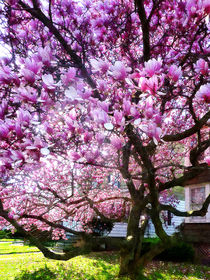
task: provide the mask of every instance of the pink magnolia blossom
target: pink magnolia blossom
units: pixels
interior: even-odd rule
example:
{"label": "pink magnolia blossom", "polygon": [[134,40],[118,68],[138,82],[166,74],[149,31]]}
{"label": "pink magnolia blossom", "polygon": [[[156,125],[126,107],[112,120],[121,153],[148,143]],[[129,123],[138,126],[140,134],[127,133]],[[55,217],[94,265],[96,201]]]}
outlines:
{"label": "pink magnolia blossom", "polygon": [[86,131],[84,135],[83,139],[84,137],[84,142],[87,143],[92,140],[92,136],[93,136],[91,133],[87,132]]}
{"label": "pink magnolia blossom", "polygon": [[130,67],[126,67],[121,61],[116,61],[114,65],[112,66],[110,70],[111,70],[110,72],[113,77],[117,80],[121,81],[125,80],[125,79],[128,75],[128,74],[131,70],[131,68]]}
{"label": "pink magnolia blossom", "polygon": [[51,65],[52,55],[51,49],[47,46],[44,48],[39,48],[38,50],[38,54],[40,58],[44,65],[49,66]]}
{"label": "pink magnolia blossom", "polygon": [[195,63],[197,64],[194,64],[196,72],[201,74],[204,75],[208,75],[208,64],[205,60],[201,58],[202,59],[200,59]]}
{"label": "pink magnolia blossom", "polygon": [[160,114],[156,114],[154,117],[154,120],[157,125],[160,125],[162,121],[162,116]]}
{"label": "pink magnolia blossom", "polygon": [[6,139],[8,137],[9,133],[9,129],[6,123],[5,125],[3,122],[1,123],[0,124],[0,138],[2,139]]}
{"label": "pink magnolia blossom", "polygon": [[20,95],[18,98],[26,102],[36,103],[38,98],[38,97],[37,93],[33,90],[33,88],[28,87],[22,88],[24,87],[20,87],[18,90],[18,91]]}
{"label": "pink magnolia blossom", "polygon": [[147,80],[147,90],[150,94],[154,95],[156,94],[159,87],[159,83],[158,79],[156,75],[153,76]]}
{"label": "pink magnolia blossom", "polygon": [[157,125],[153,123],[154,124],[149,124],[147,130],[147,135],[154,140],[155,144],[157,144],[160,140],[160,136],[162,132],[161,128],[159,127],[157,127]]}
{"label": "pink magnolia blossom", "polygon": [[152,118],[154,113],[153,104],[153,100],[151,96],[147,98],[145,107],[144,111],[145,109],[145,116],[149,119],[151,119]]}
{"label": "pink magnolia blossom", "polygon": [[125,99],[124,98],[123,104],[123,108],[125,115],[130,115],[131,106],[131,102],[129,100]]}
{"label": "pink magnolia blossom", "polygon": [[202,6],[206,13],[209,14],[210,12],[210,4],[209,0],[203,0]]}
{"label": "pink magnolia blossom", "polygon": [[122,140],[118,137],[117,136],[113,136],[112,138],[111,136],[111,144],[118,150],[120,150],[121,149],[123,144],[122,145]]}
{"label": "pink magnolia blossom", "polygon": [[155,58],[151,59],[149,61],[145,62],[145,66],[144,70],[147,76],[148,75],[149,77],[153,77],[152,76],[159,73],[162,66],[162,62],[161,59],[156,60]]}
{"label": "pink magnolia blossom", "polygon": [[147,81],[148,80],[144,77],[140,77],[139,79],[138,86],[141,90],[142,92],[146,92],[148,88]]}
{"label": "pink magnolia blossom", "polygon": [[41,93],[41,95],[39,99],[37,100],[40,102],[46,105],[51,105],[52,103],[52,101],[48,93],[44,88]]}
{"label": "pink magnolia blossom", "polygon": [[186,9],[189,15],[192,15],[196,13],[197,5],[196,4],[196,0],[187,0],[186,7]]}
{"label": "pink magnolia blossom", "polygon": [[11,71],[9,67],[7,66],[3,66],[1,70],[0,68],[0,83],[5,84],[9,84],[12,80],[13,79]]}
{"label": "pink magnolia blossom", "polygon": [[122,112],[115,110],[114,113],[114,117],[116,125],[121,126],[122,125],[123,126],[125,122],[125,119]]}
{"label": "pink magnolia blossom", "polygon": [[206,156],[205,158],[205,162],[209,165],[207,166],[210,166],[210,156]]}
{"label": "pink magnolia blossom", "polygon": [[70,156],[73,161],[76,161],[80,159],[80,155],[76,152],[71,152],[71,155]]}
{"label": "pink magnolia blossom", "polygon": [[175,65],[171,65],[168,72],[169,77],[175,82],[176,82],[180,79],[182,75],[182,71],[180,66],[178,67]]}
{"label": "pink magnolia blossom", "polygon": [[54,90],[56,87],[56,85],[52,75],[50,74],[44,74],[42,77],[43,82],[45,87],[47,88],[45,89]]}
{"label": "pink magnolia blossom", "polygon": [[154,113],[153,108],[149,106],[150,107],[146,107],[145,110],[145,114],[146,118],[151,119],[152,118]]}
{"label": "pink magnolia blossom", "polygon": [[109,117],[107,113],[103,110],[98,108],[99,109],[94,109],[91,113],[92,116],[95,122],[101,124],[108,123],[109,121]]}
{"label": "pink magnolia blossom", "polygon": [[22,130],[22,129],[21,125],[18,121],[15,126],[15,131],[18,138],[20,138],[24,136],[24,134]]}
{"label": "pink magnolia blossom", "polygon": [[20,84],[20,81],[17,75],[11,72],[10,68],[7,66],[3,66],[0,70],[0,84],[3,84],[8,85],[12,83],[13,83],[17,86],[21,85]]}
{"label": "pink magnolia blossom", "polygon": [[26,69],[22,69],[22,73],[24,77],[25,81],[31,84],[33,84],[35,81],[35,76],[34,72],[33,72],[30,70]]}
{"label": "pink magnolia blossom", "polygon": [[210,103],[210,85],[209,83],[205,85],[202,85],[196,95],[197,97],[207,103]]}
{"label": "pink magnolia blossom", "polygon": [[93,92],[89,89],[82,89],[84,90],[80,92],[80,95],[82,99],[87,100],[91,97],[92,93]]}
{"label": "pink magnolia blossom", "polygon": [[93,152],[86,152],[84,156],[87,162],[90,163],[94,163],[96,161],[97,157],[97,153]]}
{"label": "pink magnolia blossom", "polygon": [[50,126],[48,122],[46,122],[48,121],[44,122],[43,126],[44,126],[45,131],[49,134],[53,134],[53,128],[51,127]]}
{"label": "pink magnolia blossom", "polygon": [[26,126],[29,125],[31,119],[31,115],[28,111],[24,110],[22,108],[18,110],[17,113],[17,119],[21,124]]}
{"label": "pink magnolia blossom", "polygon": [[97,141],[99,145],[103,144],[105,139],[105,135],[101,133],[97,133],[96,138]]}
{"label": "pink magnolia blossom", "polygon": [[76,75],[76,69],[74,68],[69,68],[67,72],[66,73],[62,75],[61,79],[63,84],[65,85],[63,86],[67,86],[71,83],[74,82]]}
{"label": "pink magnolia blossom", "polygon": [[35,74],[39,74],[38,73],[40,70],[42,66],[42,63],[40,62],[35,61],[35,59],[32,59],[26,58],[25,63],[25,69],[29,70]]}
{"label": "pink magnolia blossom", "polygon": [[13,161],[24,162],[25,160],[25,158],[22,152],[21,151],[13,150],[12,149],[10,157],[12,160]]}
{"label": "pink magnolia blossom", "polygon": [[107,113],[108,113],[110,104],[106,102],[103,102],[99,101],[98,104],[99,107],[103,109],[101,110],[103,110]]}
{"label": "pink magnolia blossom", "polygon": [[[142,1],[141,10],[135,11],[135,1],[124,0],[122,6],[117,0],[101,1],[84,1],[52,0],[49,8],[44,1],[28,1],[9,0],[1,2],[0,20],[6,24],[0,33],[0,39],[9,51],[7,57],[0,60],[0,205],[0,229],[9,226],[8,212],[24,230],[29,231],[32,224],[39,229],[51,231],[56,239],[64,238],[65,232],[57,228],[64,220],[71,229],[77,220],[79,224],[76,230],[90,231],[85,229],[85,224],[100,213],[109,219],[127,220],[135,239],[135,232],[139,232],[139,241],[143,238],[143,227],[139,230],[139,214],[146,211],[148,197],[155,197],[155,201],[175,206],[168,196],[167,188],[176,179],[185,177],[185,171],[180,164],[186,155],[200,147],[204,147],[208,136],[205,131],[209,99],[209,87],[207,83],[208,21],[209,4],[206,0],[158,1],[158,5],[153,5],[155,1]],[[131,251],[135,252],[130,260],[130,264],[137,272],[136,261],[141,253],[132,241]],[[199,142],[195,134],[189,135],[195,125],[195,115],[200,132]],[[145,21],[144,14],[149,22],[149,29],[139,28]],[[187,174],[192,173],[199,163],[193,163]],[[33,219],[24,217],[24,215],[38,215]],[[151,202],[151,212],[157,210]],[[42,218],[49,220],[49,224],[43,222]],[[202,164],[202,171],[207,167]],[[50,252],[55,257],[62,257]],[[111,180],[106,180],[110,174]],[[145,185],[145,192],[141,191]],[[50,223],[54,223],[54,230]],[[123,188],[119,187],[122,182]]]}
{"label": "pink magnolia blossom", "polygon": [[103,74],[104,74],[108,71],[109,67],[110,67],[108,62],[107,61],[92,59],[90,60],[91,64],[92,68],[93,66],[93,72],[95,73],[99,72]]}
{"label": "pink magnolia blossom", "polygon": [[102,80],[99,80],[98,83],[98,87],[99,91],[104,92],[106,92],[108,88],[106,81]]}

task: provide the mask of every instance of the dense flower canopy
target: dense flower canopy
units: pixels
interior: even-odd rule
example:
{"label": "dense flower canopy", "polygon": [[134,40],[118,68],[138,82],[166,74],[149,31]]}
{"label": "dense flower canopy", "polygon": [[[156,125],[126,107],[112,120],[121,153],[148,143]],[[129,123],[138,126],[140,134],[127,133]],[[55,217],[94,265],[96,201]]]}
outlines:
{"label": "dense flower canopy", "polygon": [[[209,118],[210,86],[208,82],[208,33],[210,4],[205,0],[155,0],[135,1],[97,0],[91,1],[55,0],[47,1],[5,0],[0,5],[1,31],[0,35],[1,43],[6,45],[9,50],[9,55],[0,59],[0,167],[1,179],[0,194],[2,214],[2,226],[8,221],[14,225],[13,219],[26,226],[36,222],[44,227],[56,227],[56,221],[80,219],[87,214],[117,220],[124,219],[136,204],[141,205],[136,224],[139,224],[140,214],[156,209],[157,213],[151,215],[157,234],[161,234],[159,213],[163,210],[159,197],[165,197],[165,192],[177,185],[183,185],[185,180],[194,176],[208,166],[200,158],[205,158],[209,144],[207,127]],[[120,189],[105,180],[110,174],[119,180],[124,187]],[[183,158],[188,156],[192,168],[187,173]],[[65,229],[58,225],[59,230]]]}

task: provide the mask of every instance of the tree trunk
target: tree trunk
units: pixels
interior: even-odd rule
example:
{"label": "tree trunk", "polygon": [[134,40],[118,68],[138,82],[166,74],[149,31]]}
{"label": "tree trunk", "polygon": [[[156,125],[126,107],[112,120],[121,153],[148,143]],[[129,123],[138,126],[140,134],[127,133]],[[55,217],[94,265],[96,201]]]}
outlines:
{"label": "tree trunk", "polygon": [[155,256],[159,254],[167,247],[167,243],[164,243],[161,241],[151,247],[149,251],[143,254],[142,253],[142,245],[144,236],[144,232],[146,227],[144,226],[139,227],[139,222],[141,214],[141,207],[138,203],[132,207],[128,221],[127,238],[125,245],[121,248],[120,255],[120,270],[119,275],[121,276],[125,275],[129,275],[131,279],[145,279],[143,276],[143,269]]}
{"label": "tree trunk", "polygon": [[139,227],[139,223],[141,214],[141,208],[139,204],[135,204],[132,208],[129,217],[128,221],[127,236],[127,240],[124,247],[121,249],[120,256],[120,270],[119,274],[120,276],[124,275],[128,275],[133,279],[138,279],[133,277],[136,277],[140,272],[140,266],[136,265],[139,257],[139,253],[141,249],[141,246],[143,238],[144,232],[141,231]]}
{"label": "tree trunk", "polygon": [[[133,244],[128,246],[121,249],[120,260],[120,270],[119,275],[121,276],[126,275],[130,276],[131,279],[145,279],[143,275],[143,270],[148,263],[152,261],[153,258],[162,252],[167,246],[162,243],[161,241],[157,244],[153,245],[151,249],[147,252],[142,255],[141,252],[142,242],[143,238],[142,237],[139,244],[134,245],[134,242]],[[131,246],[135,246],[136,247],[131,247]]]}
{"label": "tree trunk", "polygon": [[142,269],[144,268],[139,265],[138,266],[138,262],[133,254],[132,250],[123,250],[122,248],[120,256],[120,267],[119,276],[121,276],[125,275],[130,276],[131,279],[138,279],[141,274],[142,276]]}

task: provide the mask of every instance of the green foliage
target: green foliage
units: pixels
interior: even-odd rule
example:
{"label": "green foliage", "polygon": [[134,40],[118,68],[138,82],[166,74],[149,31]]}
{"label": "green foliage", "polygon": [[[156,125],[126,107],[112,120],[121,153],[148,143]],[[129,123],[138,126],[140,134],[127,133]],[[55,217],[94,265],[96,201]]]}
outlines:
{"label": "green foliage", "polygon": [[172,193],[174,193],[179,200],[184,200],[185,199],[184,188],[179,186],[177,186],[173,188]]}

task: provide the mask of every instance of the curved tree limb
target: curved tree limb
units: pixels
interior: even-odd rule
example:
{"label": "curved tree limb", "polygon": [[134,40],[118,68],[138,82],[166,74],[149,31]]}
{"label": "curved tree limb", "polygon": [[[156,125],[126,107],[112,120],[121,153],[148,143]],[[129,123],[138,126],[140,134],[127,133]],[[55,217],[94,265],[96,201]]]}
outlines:
{"label": "curved tree limb", "polygon": [[194,126],[189,129],[188,129],[183,132],[175,134],[169,135],[165,135],[162,139],[167,142],[170,142],[182,140],[192,135],[198,131],[206,124],[210,117],[210,111],[204,115]]}
{"label": "curved tree limb", "polygon": [[54,228],[57,228],[62,229],[67,232],[77,235],[81,235],[83,236],[86,234],[83,232],[76,231],[67,227],[62,225],[63,224],[58,224],[54,222],[51,222],[43,217],[39,215],[27,214],[25,214],[21,216],[20,219],[23,218],[35,219],[45,223],[46,224]]}
{"label": "curved tree limb", "polygon": [[210,139],[209,139],[207,140],[206,140],[198,144],[198,146],[197,146],[190,151],[190,160],[191,164],[195,166],[196,165],[198,165],[198,158],[209,146],[210,148]]}
{"label": "curved tree limb", "polygon": [[165,183],[160,183],[159,186],[159,192],[164,191],[164,190],[172,188],[176,186],[184,186],[186,182],[187,181],[194,178],[204,171],[205,170],[209,169],[208,168],[207,164],[201,164],[201,165],[194,167],[192,167],[188,168],[188,171],[184,173],[184,175],[178,178],[174,178],[174,179]]}
{"label": "curved tree limb", "polygon": [[1,200],[0,202],[0,216],[4,218],[6,220],[12,225],[14,226],[16,230],[20,233],[27,239],[37,247],[43,254],[46,258],[54,259],[59,260],[68,260],[83,253],[88,253],[89,251],[85,248],[76,248],[76,249],[63,254],[54,253],[43,245],[38,239],[33,236],[30,232],[25,230],[16,220],[10,217],[9,216],[7,212],[8,211],[3,210],[3,206]]}
{"label": "curved tree limb", "polygon": [[208,210],[208,207],[210,203],[210,195],[209,195],[204,202],[200,210],[184,211],[180,211],[173,207],[174,206],[169,205],[165,205],[161,204],[161,206],[160,204],[161,210],[165,210],[169,211],[175,215],[177,216],[184,217],[201,216],[205,216]]}

